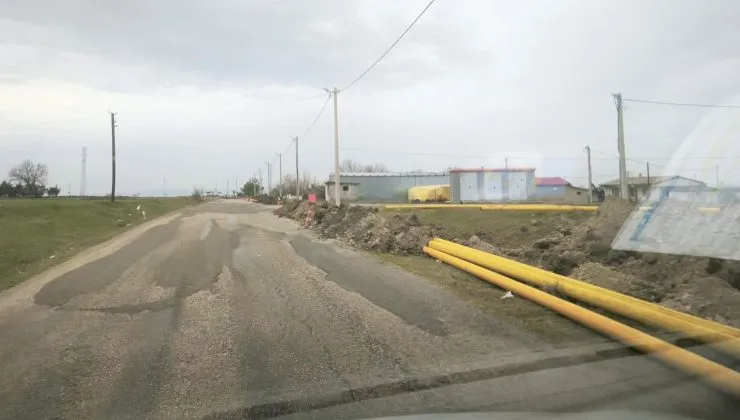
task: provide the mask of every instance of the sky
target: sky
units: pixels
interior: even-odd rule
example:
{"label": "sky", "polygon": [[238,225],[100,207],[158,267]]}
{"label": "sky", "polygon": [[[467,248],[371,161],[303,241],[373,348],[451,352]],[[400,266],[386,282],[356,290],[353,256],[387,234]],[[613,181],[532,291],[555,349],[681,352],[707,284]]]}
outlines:
{"label": "sky", "polygon": [[[305,133],[328,98],[322,88],[344,87],[364,71],[392,43],[423,8],[429,0],[130,0],[118,2],[91,0],[0,0],[0,177],[24,158],[49,165],[49,183],[59,185],[63,194],[80,192],[82,147],[87,147],[87,193],[103,194],[109,191],[111,174],[110,113],[116,112],[117,192],[124,194],[186,194],[195,187],[223,190],[267,170],[267,160],[273,163],[273,179],[279,177],[278,153],[282,153],[283,174],[295,174],[296,156],[290,138],[299,136],[299,171],[323,181],[333,166],[333,110],[331,100],[309,133]],[[338,94],[340,156],[368,164],[382,163],[394,171],[442,171],[452,167],[535,167],[537,176],[561,176],[578,185],[587,184],[585,145],[591,146],[594,181],[602,182],[617,178],[617,116],[612,93],[621,92],[625,98],[699,104],[740,104],[740,3],[735,0],[511,0],[437,0],[406,36],[374,69],[350,88]],[[629,174],[646,174],[648,161],[652,175],[683,175],[713,184],[740,185],[740,173],[736,173],[740,109],[680,107],[626,101],[624,119]]]}

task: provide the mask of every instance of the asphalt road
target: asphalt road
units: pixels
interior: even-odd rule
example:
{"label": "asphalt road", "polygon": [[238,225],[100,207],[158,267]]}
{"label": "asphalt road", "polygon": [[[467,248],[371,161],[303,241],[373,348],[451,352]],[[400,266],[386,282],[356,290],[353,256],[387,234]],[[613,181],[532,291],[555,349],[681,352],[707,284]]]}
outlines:
{"label": "asphalt road", "polygon": [[418,413],[466,411],[578,411],[608,408],[647,410],[706,418],[733,418],[738,412],[737,402],[646,357],[640,356],[595,336],[593,341],[555,349],[525,331],[519,331],[467,305],[423,279],[341,245],[317,240],[290,221],[273,217],[265,206],[237,202],[216,202],[148,223],[28,281],[0,295],[0,418],[229,418],[286,416],[290,418],[359,418]]}

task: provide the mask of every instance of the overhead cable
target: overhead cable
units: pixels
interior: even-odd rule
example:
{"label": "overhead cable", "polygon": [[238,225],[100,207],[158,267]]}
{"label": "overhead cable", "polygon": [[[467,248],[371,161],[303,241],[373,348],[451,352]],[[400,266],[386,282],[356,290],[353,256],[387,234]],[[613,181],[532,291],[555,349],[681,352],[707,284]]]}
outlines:
{"label": "overhead cable", "polygon": [[346,86],[339,90],[343,91],[350,88],[360,80],[368,73],[390,52],[402,39],[424,14],[431,6],[436,0],[430,0],[429,2],[418,15],[410,24],[392,44],[382,53],[378,59],[363,72],[359,76]]}
{"label": "overhead cable", "polygon": [[629,98],[623,98],[623,101],[627,101],[631,102],[651,104],[677,106],[688,107],[711,108],[719,108],[736,109],[740,109],[740,105],[707,104],[685,103],[672,102],[664,101],[656,101],[639,99]]}

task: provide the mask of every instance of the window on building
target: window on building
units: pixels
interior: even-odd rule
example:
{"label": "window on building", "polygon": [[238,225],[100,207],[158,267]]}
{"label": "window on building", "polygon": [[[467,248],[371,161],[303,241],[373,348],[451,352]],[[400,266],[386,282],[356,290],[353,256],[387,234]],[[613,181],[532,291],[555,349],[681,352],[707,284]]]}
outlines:
{"label": "window on building", "polygon": [[349,187],[348,185],[344,185],[343,187],[342,185],[342,190],[344,191],[348,191]]}

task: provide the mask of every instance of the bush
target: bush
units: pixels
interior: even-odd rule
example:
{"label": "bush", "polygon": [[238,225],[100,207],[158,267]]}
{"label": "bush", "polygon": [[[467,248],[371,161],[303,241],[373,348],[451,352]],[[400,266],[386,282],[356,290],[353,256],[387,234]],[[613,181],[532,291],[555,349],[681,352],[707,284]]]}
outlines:
{"label": "bush", "polygon": [[194,199],[198,201],[203,201],[204,199],[204,193],[203,189],[195,188],[194,188],[192,193],[191,196]]}

